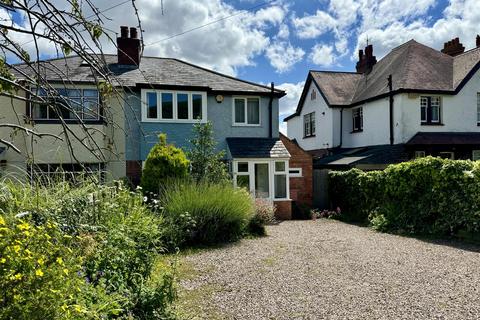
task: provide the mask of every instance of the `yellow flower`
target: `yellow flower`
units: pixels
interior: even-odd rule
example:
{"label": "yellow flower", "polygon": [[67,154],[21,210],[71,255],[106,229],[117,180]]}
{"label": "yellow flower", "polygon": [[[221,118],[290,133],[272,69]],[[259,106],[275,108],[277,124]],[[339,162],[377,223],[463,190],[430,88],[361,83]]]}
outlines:
{"label": "yellow flower", "polygon": [[26,230],[30,229],[30,225],[28,223],[24,222],[21,224],[17,225],[17,227],[21,230]]}
{"label": "yellow flower", "polygon": [[6,258],[1,258],[0,261],[0,263],[4,264],[6,262]]}
{"label": "yellow flower", "polygon": [[63,259],[60,257],[59,256],[56,260],[57,263],[61,265],[63,265]]}
{"label": "yellow flower", "polygon": [[20,280],[22,278],[22,274],[20,273],[18,273],[11,277],[12,280]]}
{"label": "yellow flower", "polygon": [[64,268],[63,271],[67,276],[69,274],[69,270],[66,268]]}
{"label": "yellow flower", "polygon": [[41,269],[37,269],[35,273],[36,275],[37,276],[42,277],[44,274],[42,270]]}
{"label": "yellow flower", "polygon": [[17,253],[21,250],[19,249],[21,249],[19,245],[14,245],[13,248],[16,254]]}
{"label": "yellow flower", "polygon": [[29,249],[25,249],[25,254],[26,252],[28,256],[29,254],[29,256],[33,254],[32,253]]}
{"label": "yellow flower", "polygon": [[75,311],[80,312],[78,313],[82,312],[82,310],[81,306],[77,305],[74,306]]}
{"label": "yellow flower", "polygon": [[3,217],[1,215],[0,217],[0,225],[5,225],[5,221]]}
{"label": "yellow flower", "polygon": [[25,230],[24,233],[28,238],[31,234],[28,230]]}
{"label": "yellow flower", "polygon": [[43,266],[44,264],[44,259],[43,258],[39,258],[37,261],[40,266]]}

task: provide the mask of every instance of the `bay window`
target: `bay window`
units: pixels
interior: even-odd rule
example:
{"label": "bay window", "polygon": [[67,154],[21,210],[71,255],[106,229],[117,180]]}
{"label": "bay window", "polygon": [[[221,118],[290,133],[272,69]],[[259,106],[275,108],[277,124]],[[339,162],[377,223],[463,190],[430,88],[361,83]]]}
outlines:
{"label": "bay window", "polygon": [[33,120],[37,121],[48,120],[53,120],[60,121],[60,119],[67,120],[73,120],[96,121],[100,120],[100,99],[98,89],[59,88],[54,90],[53,92],[48,92],[43,89],[39,89],[36,94],[39,98],[38,100],[42,99],[46,102],[36,102],[31,104],[30,114]]}
{"label": "bay window", "polygon": [[254,159],[249,159],[247,160],[235,160],[233,167],[234,183],[236,187],[246,188],[254,197],[275,200],[285,200],[289,198],[289,185],[288,160]]}
{"label": "bay window", "polygon": [[207,100],[206,93],[196,92],[174,91],[150,90],[142,90],[142,121],[147,122],[185,122],[206,121],[207,115]]}
{"label": "bay window", "polygon": [[260,126],[260,99],[257,97],[233,97],[233,121],[234,125],[255,126]]}

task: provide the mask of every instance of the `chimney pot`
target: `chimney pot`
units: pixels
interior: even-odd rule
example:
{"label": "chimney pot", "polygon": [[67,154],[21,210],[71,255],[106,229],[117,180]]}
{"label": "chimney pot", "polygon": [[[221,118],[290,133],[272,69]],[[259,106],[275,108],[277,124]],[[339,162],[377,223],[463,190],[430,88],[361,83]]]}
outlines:
{"label": "chimney pot", "polygon": [[356,65],[356,69],[358,73],[369,73],[377,62],[376,58],[373,54],[373,45],[370,44],[365,47],[365,55],[363,55],[363,50],[359,50],[359,60]]}
{"label": "chimney pot", "polygon": [[128,38],[128,26],[122,26],[120,27],[121,33],[121,38]]}
{"label": "chimney pot", "polygon": [[359,60],[362,60],[363,56],[363,51],[361,48],[359,51]]}
{"label": "chimney pot", "polygon": [[476,38],[476,46],[477,48],[480,47],[480,35],[477,35]]}
{"label": "chimney pot", "polygon": [[131,27],[130,30],[130,38],[135,39],[137,39],[138,35],[137,32],[137,28],[133,27]]}

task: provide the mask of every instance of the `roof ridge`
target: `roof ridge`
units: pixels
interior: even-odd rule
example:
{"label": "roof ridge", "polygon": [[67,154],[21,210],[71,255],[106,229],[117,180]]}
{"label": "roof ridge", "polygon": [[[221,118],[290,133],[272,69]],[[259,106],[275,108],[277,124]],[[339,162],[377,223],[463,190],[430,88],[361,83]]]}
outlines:
{"label": "roof ridge", "polygon": [[357,72],[351,71],[338,71],[322,70],[309,70],[309,72],[326,73],[336,73],[351,74],[355,74],[362,75],[362,74]]}
{"label": "roof ridge", "polygon": [[458,57],[462,56],[468,53],[470,53],[476,50],[480,50],[480,47],[476,47],[472,48],[464,52],[453,57],[454,59]]}

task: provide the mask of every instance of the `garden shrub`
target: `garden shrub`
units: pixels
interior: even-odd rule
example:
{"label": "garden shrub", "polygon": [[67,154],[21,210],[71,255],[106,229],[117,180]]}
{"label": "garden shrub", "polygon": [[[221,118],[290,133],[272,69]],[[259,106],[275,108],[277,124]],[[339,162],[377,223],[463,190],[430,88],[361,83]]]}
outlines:
{"label": "garden shrub", "polygon": [[171,248],[189,245],[209,245],[227,242],[238,239],[244,232],[254,212],[253,202],[249,193],[242,189],[236,189],[230,183],[214,184],[201,181],[199,182],[177,182],[164,191],[161,201],[164,208],[164,218],[167,225],[165,236]]}
{"label": "garden shrub", "polygon": [[139,192],[132,192],[119,183],[113,186],[100,186],[90,183],[76,188],[66,183],[47,187],[33,187],[5,183],[0,185],[0,211],[11,220],[18,220],[14,217],[20,215],[42,228],[50,221],[56,223],[63,237],[73,239],[69,249],[79,258],[81,281],[89,284],[94,290],[89,301],[102,303],[102,294],[118,298],[116,312],[122,317],[133,317],[150,319],[166,317],[169,311],[164,307],[172,303],[173,276],[165,271],[165,278],[152,283],[151,276],[154,261],[163,248],[162,242],[165,225],[157,204],[144,201],[144,196]]}
{"label": "garden shrub", "polygon": [[380,231],[386,231],[415,234],[426,234],[453,235],[462,233],[475,234],[480,233],[480,164],[467,160],[453,160],[428,157],[412,161],[388,166],[384,171],[364,172],[355,169],[344,172],[330,172],[330,190],[334,204],[342,209],[342,216],[347,219],[353,216],[363,218],[367,217],[372,227]]}
{"label": "garden shrub", "polygon": [[270,201],[263,199],[257,198],[254,203],[255,205],[255,213],[249,222],[248,227],[248,232],[253,235],[261,236],[266,234],[265,225],[270,225],[275,223],[276,221],[275,217],[276,209],[275,205]]}
{"label": "garden shrub", "polygon": [[142,172],[141,183],[144,192],[158,194],[161,185],[167,180],[173,178],[183,178],[187,176],[189,168],[189,162],[181,149],[167,143],[167,138],[165,134],[160,134],[158,143],[152,147],[147,157],[144,168]]}

